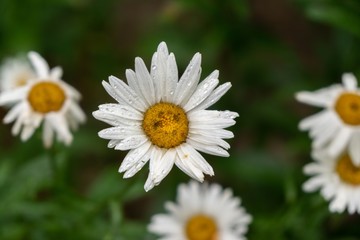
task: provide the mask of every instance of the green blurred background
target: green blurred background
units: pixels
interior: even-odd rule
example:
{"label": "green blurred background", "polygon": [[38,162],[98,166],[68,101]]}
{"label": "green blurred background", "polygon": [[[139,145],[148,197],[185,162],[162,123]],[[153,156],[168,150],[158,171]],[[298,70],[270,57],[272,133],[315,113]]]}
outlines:
{"label": "green blurred background", "polygon": [[[69,148],[57,143],[51,150],[43,150],[40,130],[27,142],[23,143],[16,137],[11,136],[10,125],[0,125],[0,240],[45,239],[100,239],[107,240],[157,239],[145,230],[152,215],[164,211],[163,202],[175,200],[177,184],[189,181],[189,177],[175,167],[159,186],[147,193],[142,189],[148,173],[148,164],[133,178],[124,180],[117,170],[126,153],[107,148],[107,142],[96,135],[98,131],[109,126],[94,119],[90,114],[101,104],[115,101],[107,95],[100,82],[112,74],[125,80],[125,69],[134,67],[134,58],[140,55],[149,66],[153,52],[161,41],[165,41],[170,51],[174,52],[181,74],[196,51],[202,54],[202,80],[215,69],[219,70],[221,83],[230,81],[233,87],[212,109],[238,111],[237,124],[229,129],[236,135],[231,141],[230,157],[225,159],[204,154],[215,171],[215,176],[206,179],[233,189],[235,195],[241,197],[244,206],[254,219],[247,234],[248,239],[259,240],[272,239],[321,240],[360,240],[360,216],[328,213],[328,204],[318,193],[306,194],[300,188],[306,178],[302,173],[302,166],[310,161],[310,140],[306,133],[299,132],[297,125],[301,119],[318,110],[294,101],[294,92],[302,90],[314,90],[340,81],[342,72],[352,72],[360,78],[360,0],[181,0],[175,1],[101,0],[0,0],[0,60],[35,49],[53,66],[60,65],[64,70],[64,79],[83,94],[81,104],[89,119],[74,135],[74,142]],[[6,114],[7,109],[0,109],[1,118]]]}

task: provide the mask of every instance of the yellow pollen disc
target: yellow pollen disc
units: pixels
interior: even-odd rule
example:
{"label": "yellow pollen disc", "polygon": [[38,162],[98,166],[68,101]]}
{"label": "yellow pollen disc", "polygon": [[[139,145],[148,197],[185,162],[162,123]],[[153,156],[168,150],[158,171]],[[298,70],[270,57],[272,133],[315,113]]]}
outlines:
{"label": "yellow pollen disc", "polygon": [[159,147],[169,149],[177,146],[186,141],[188,133],[188,120],[185,111],[180,107],[170,103],[157,103],[149,108],[144,114],[144,118],[142,124],[143,129],[147,136],[153,144]]}
{"label": "yellow pollen disc", "polygon": [[59,111],[63,105],[66,98],[65,93],[61,87],[57,84],[49,81],[44,81],[34,85],[31,89],[28,95],[28,100],[33,110],[40,113],[47,113],[53,111]]}
{"label": "yellow pollen disc", "polygon": [[360,125],[360,95],[353,93],[343,93],[343,94],[339,96],[335,105],[335,109],[340,118],[347,124],[352,125]]}
{"label": "yellow pollen disc", "polygon": [[217,226],[215,221],[210,217],[205,215],[200,214],[198,215],[193,216],[187,221],[186,226],[186,235],[188,239],[189,240],[216,240],[218,239],[217,234]]}
{"label": "yellow pollen disc", "polygon": [[346,154],[341,157],[338,161],[336,167],[336,171],[341,179],[342,180],[347,183],[353,185],[360,185],[360,167],[354,166],[350,157]]}

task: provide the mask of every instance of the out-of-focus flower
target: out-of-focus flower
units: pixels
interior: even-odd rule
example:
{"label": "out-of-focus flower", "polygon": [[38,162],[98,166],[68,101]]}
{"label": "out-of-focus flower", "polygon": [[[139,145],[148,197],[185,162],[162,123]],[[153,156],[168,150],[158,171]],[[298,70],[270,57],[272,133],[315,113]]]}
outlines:
{"label": "out-of-focus flower", "polygon": [[322,111],[304,119],[300,122],[299,127],[302,130],[309,130],[309,134],[313,141],[312,146],[316,149],[323,149],[332,157],[339,157],[344,151],[348,152],[353,162],[356,166],[360,166],[360,90],[357,86],[356,78],[353,74],[347,73],[342,75],[342,85],[338,84],[312,92],[303,91],[296,94],[296,99],[301,102],[315,106],[324,108]]}
{"label": "out-of-focus flower", "polygon": [[228,82],[216,87],[219,83],[217,69],[213,72],[203,81],[199,84],[201,69],[201,55],[196,53],[179,81],[178,78],[178,70],[173,53],[169,54],[166,44],[162,41],[153,56],[151,65],[150,74],[141,58],[135,58],[135,72],[131,70],[126,70],[126,74],[128,85],[121,80],[113,76],[109,76],[109,83],[103,80],[103,85],[106,90],[118,103],[114,104],[104,104],[99,106],[99,110],[92,113],[94,117],[113,126],[99,132],[99,137],[110,140],[108,147],[114,147],[118,150],[130,150],[119,168],[119,172],[125,172],[124,178],[132,177],[150,160],[150,172],[144,187],[146,192],[160,183],[170,171],[174,164],[191,177],[199,181],[203,181],[204,177],[203,173],[213,175],[213,169],[197,150],[210,154],[225,157],[229,156],[227,150],[231,146],[222,139],[233,138],[233,132],[222,129],[236,124],[234,118],[238,116],[236,112],[226,111],[204,110],[219,100],[228,90],[232,85]]}
{"label": "out-of-focus flower", "polygon": [[312,192],[319,189],[323,197],[330,202],[329,209],[333,212],[343,212],[347,210],[351,214],[356,213],[360,213],[360,167],[355,166],[349,155],[345,153],[338,157],[332,157],[323,151],[317,150],[312,154],[315,161],[308,164],[304,167],[304,173],[313,177],[304,183],[303,188],[305,192]]}
{"label": "out-of-focus flower", "polygon": [[3,64],[0,69],[0,92],[11,90],[15,88],[23,86],[29,82],[27,81],[29,81],[35,77],[35,73],[34,71],[29,64],[25,59],[18,57],[20,58],[15,58],[7,59]]}
{"label": "out-of-focus flower", "polygon": [[167,202],[165,208],[170,212],[167,214],[157,214],[153,216],[148,228],[150,232],[160,235],[161,239],[178,240],[239,240],[246,239],[244,235],[247,231],[252,218],[241,205],[241,201],[239,197],[234,197],[231,189],[223,189],[219,184],[200,184],[192,180],[188,185],[182,184],[178,187],[177,203]]}
{"label": "out-of-focus flower", "polygon": [[81,97],[80,93],[70,85],[61,80],[62,70],[59,66],[50,70],[46,61],[36,52],[30,52],[28,56],[35,70],[35,77],[31,79],[28,83],[22,86],[2,92],[0,95],[0,105],[12,105],[12,107],[2,121],[7,124],[15,121],[12,130],[13,135],[18,135],[21,131],[21,139],[24,141],[28,140],[43,121],[43,142],[45,147],[50,147],[53,142],[54,132],[58,140],[68,145],[72,142],[72,136],[70,129],[85,121],[86,117],[84,113],[77,103]]}

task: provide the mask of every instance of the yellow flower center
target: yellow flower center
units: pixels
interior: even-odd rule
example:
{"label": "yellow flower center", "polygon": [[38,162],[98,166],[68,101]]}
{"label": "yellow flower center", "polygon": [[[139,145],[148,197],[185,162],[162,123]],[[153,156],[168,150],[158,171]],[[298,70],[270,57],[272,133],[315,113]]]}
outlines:
{"label": "yellow flower center", "polygon": [[342,180],[347,183],[353,185],[360,185],[360,167],[354,166],[350,157],[346,154],[341,157],[338,161],[336,167],[336,171],[341,179]]}
{"label": "yellow flower center", "polygon": [[217,226],[215,221],[210,217],[205,215],[200,214],[192,217],[187,221],[186,226],[186,235],[188,239],[189,240],[216,240],[218,239],[217,234]]}
{"label": "yellow flower center", "polygon": [[360,125],[360,95],[353,93],[343,93],[343,94],[339,96],[335,105],[335,109],[340,118],[347,124],[352,125]]}
{"label": "yellow flower center", "polygon": [[28,100],[33,110],[40,113],[47,113],[53,111],[59,111],[64,103],[66,98],[64,90],[57,84],[49,81],[44,81],[34,85],[31,89],[28,95]]}
{"label": "yellow flower center", "polygon": [[188,133],[188,120],[186,114],[182,108],[173,104],[169,103],[157,103],[149,108],[144,114],[144,118],[142,124],[143,129],[147,136],[153,144],[159,147],[169,149],[177,146],[186,141]]}

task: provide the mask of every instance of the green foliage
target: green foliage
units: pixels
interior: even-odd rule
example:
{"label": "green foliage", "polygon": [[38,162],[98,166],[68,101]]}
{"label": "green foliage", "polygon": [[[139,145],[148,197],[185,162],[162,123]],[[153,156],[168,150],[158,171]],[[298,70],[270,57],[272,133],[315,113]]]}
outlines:
{"label": "green foliage", "polygon": [[[159,186],[146,194],[143,188],[149,168],[145,166],[136,176],[124,180],[117,170],[126,153],[106,148],[107,142],[97,137],[97,132],[108,126],[93,119],[91,113],[100,104],[113,101],[102,88],[101,82],[111,74],[125,80],[125,70],[133,67],[135,56],[142,56],[148,65],[159,42],[166,41],[170,51],[175,53],[180,74],[196,51],[202,53],[202,79],[215,69],[219,69],[221,83],[230,81],[234,87],[213,108],[239,112],[237,124],[230,129],[236,135],[231,141],[230,157],[226,159],[204,155],[215,170],[215,176],[206,180],[234,189],[234,193],[242,199],[242,204],[254,218],[247,235],[247,239],[350,240],[360,239],[359,215],[333,214],[329,212],[327,203],[319,193],[307,194],[300,188],[306,178],[302,173],[302,166],[310,161],[310,141],[305,133],[300,133],[297,127],[299,120],[315,111],[295,102],[294,93],[301,90],[314,90],[340,81],[341,73],[351,71],[360,79],[360,3],[356,0],[285,0],[281,1],[237,0],[214,1],[208,0],[146,1],[119,0],[0,0],[0,59],[34,50],[46,57],[51,66],[63,66],[65,80],[84,95],[81,104],[88,117],[87,123],[74,133],[74,143],[68,147],[58,144],[50,150],[43,150],[39,131],[28,142],[20,142],[19,138],[11,136],[10,125],[1,125],[0,162],[0,240],[83,239],[122,240],[157,239],[145,229],[153,214],[164,212],[163,202],[175,200],[177,185],[190,179],[175,167]],[[7,109],[3,108],[1,114],[5,116]]]}

